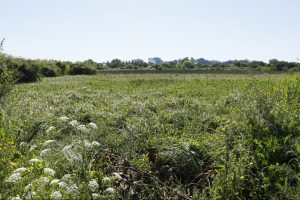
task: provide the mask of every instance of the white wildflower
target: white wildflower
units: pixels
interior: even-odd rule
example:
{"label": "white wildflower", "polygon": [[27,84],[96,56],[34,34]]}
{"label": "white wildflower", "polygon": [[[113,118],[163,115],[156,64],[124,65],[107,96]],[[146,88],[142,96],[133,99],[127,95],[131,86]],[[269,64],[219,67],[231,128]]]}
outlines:
{"label": "white wildflower", "polygon": [[21,147],[24,147],[28,144],[26,142],[22,142],[18,145]]}
{"label": "white wildflower", "polygon": [[47,135],[48,134],[52,132],[57,128],[53,126],[50,126],[46,131]]}
{"label": "white wildflower", "polygon": [[90,141],[84,140],[84,146],[87,148],[92,148],[93,144],[92,146],[92,143],[88,142]]}
{"label": "white wildflower", "polygon": [[65,182],[62,181],[58,183],[59,187],[61,188],[65,188],[69,185]]}
{"label": "white wildflower", "polygon": [[43,143],[43,147],[44,147],[56,142],[55,140],[48,140]]}
{"label": "white wildflower", "polygon": [[121,180],[122,178],[120,174],[116,172],[113,173],[113,174],[116,179]]}
{"label": "white wildflower", "polygon": [[53,179],[50,183],[50,185],[58,184],[60,181],[59,179]]}
{"label": "white wildflower", "polygon": [[78,193],[78,188],[76,184],[72,184],[74,185],[68,186],[66,187],[67,193],[69,194],[73,194],[76,193],[74,194]]}
{"label": "white wildflower", "polygon": [[64,116],[63,116],[58,119],[64,122],[68,121],[70,119],[68,117]]}
{"label": "white wildflower", "polygon": [[60,200],[62,197],[62,193],[61,195],[60,191],[54,191],[50,196],[51,199],[56,200]]}
{"label": "white wildflower", "polygon": [[8,200],[23,200],[18,196],[14,197],[12,197]]}
{"label": "white wildflower", "polygon": [[100,199],[100,195],[97,193],[92,193],[92,199]]}
{"label": "white wildflower", "polygon": [[92,144],[93,147],[100,147],[100,143],[96,141],[93,141]]}
{"label": "white wildflower", "polygon": [[14,183],[20,179],[22,179],[21,174],[19,173],[15,173],[13,174],[8,178],[7,182],[9,182]]}
{"label": "white wildflower", "polygon": [[79,124],[77,120],[71,120],[73,121],[69,122],[69,126],[70,125],[74,127],[77,127]]}
{"label": "white wildflower", "polygon": [[93,180],[89,181],[89,189],[93,192],[97,191],[99,189],[99,185],[96,180]]}
{"label": "white wildflower", "polygon": [[111,193],[109,194],[114,194],[115,193],[115,189],[110,187],[108,188],[103,192]]}
{"label": "white wildflower", "polygon": [[71,149],[73,147],[70,145],[66,146],[65,146],[62,151],[63,151],[65,157],[71,162],[81,162],[82,160],[82,156],[79,154],[78,154]]}
{"label": "white wildflower", "polygon": [[23,167],[19,168],[17,168],[17,169],[12,172],[14,173],[21,173],[27,171],[27,168]]}
{"label": "white wildflower", "polygon": [[97,129],[98,128],[96,124],[92,122],[88,124],[88,128],[89,127],[93,129]]}
{"label": "white wildflower", "polygon": [[54,176],[55,175],[55,171],[53,169],[49,168],[44,168],[43,171],[46,175],[50,176]]}
{"label": "white wildflower", "polygon": [[35,197],[36,193],[33,191],[32,191],[28,193],[27,194],[25,197],[26,200],[30,200],[35,199]]}
{"label": "white wildflower", "polygon": [[30,163],[32,164],[35,163],[39,162],[40,160],[36,158],[32,158],[34,159],[30,159],[29,162]]}
{"label": "white wildflower", "polygon": [[29,152],[34,151],[37,147],[37,145],[32,145],[29,150]]}
{"label": "white wildflower", "polygon": [[66,151],[70,150],[72,147],[72,145],[69,145],[65,146],[62,150],[63,152]]}
{"label": "white wildflower", "polygon": [[104,177],[103,179],[102,177],[102,182],[105,182],[103,183],[108,182],[111,180],[109,177]]}
{"label": "white wildflower", "polygon": [[38,182],[41,184],[47,184],[51,181],[46,177],[42,177],[38,179]]}
{"label": "white wildflower", "polygon": [[69,182],[71,178],[71,175],[70,174],[66,174],[62,177],[62,181]]}
{"label": "white wildflower", "polygon": [[45,149],[41,151],[40,156],[43,157],[47,157],[49,154],[51,150],[52,149]]}
{"label": "white wildflower", "polygon": [[32,189],[32,184],[30,183],[31,184],[26,185],[24,189],[25,192],[27,192]]}
{"label": "white wildflower", "polygon": [[85,125],[79,125],[77,128],[78,130],[85,133],[89,131],[89,129],[87,129]]}

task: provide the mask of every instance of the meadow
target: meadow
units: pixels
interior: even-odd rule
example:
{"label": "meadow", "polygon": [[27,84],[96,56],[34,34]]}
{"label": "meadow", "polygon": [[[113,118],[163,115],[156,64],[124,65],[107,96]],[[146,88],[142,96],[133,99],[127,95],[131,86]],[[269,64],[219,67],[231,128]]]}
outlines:
{"label": "meadow", "polygon": [[202,74],[180,75],[156,74],[112,75],[72,76],[45,78],[39,82],[16,85],[5,100],[1,121],[0,172],[0,199],[300,199],[299,171],[300,135],[300,75],[226,75]]}

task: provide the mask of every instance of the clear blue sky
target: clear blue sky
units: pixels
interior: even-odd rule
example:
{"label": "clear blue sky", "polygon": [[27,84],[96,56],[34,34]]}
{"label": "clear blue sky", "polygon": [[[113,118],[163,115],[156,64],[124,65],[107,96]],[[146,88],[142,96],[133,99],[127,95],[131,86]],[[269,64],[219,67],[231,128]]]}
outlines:
{"label": "clear blue sky", "polygon": [[38,58],[68,60],[73,61],[91,59],[98,61],[106,61],[115,58],[126,60],[137,58],[146,59],[150,57],[158,56],[165,60],[187,57],[214,59],[220,60],[235,59],[268,60],[274,58],[291,61],[295,61],[300,55],[300,0],[0,0],[0,38],[6,37],[4,49],[5,53],[28,58]]}

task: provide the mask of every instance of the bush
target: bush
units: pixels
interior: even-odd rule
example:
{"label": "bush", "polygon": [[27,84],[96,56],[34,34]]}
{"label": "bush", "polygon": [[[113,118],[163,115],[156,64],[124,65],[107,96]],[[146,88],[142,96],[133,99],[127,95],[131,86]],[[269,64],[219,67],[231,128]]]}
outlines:
{"label": "bush", "polygon": [[60,62],[56,62],[56,66],[59,68],[60,68],[62,75],[64,75],[68,74],[69,69],[69,65],[65,63]]}
{"label": "bush", "polygon": [[126,64],[126,69],[138,69],[138,66],[136,66],[132,64],[128,64],[127,66]]}
{"label": "bush", "polygon": [[11,71],[10,71],[5,67],[0,66],[0,104],[1,104],[4,98],[8,93],[11,90],[13,82],[13,75]]}
{"label": "bush", "polygon": [[70,69],[69,74],[72,75],[92,75],[96,74],[96,69],[91,67],[87,67],[79,65],[78,66],[74,66]]}
{"label": "bush", "polygon": [[38,66],[32,65],[27,64],[24,63],[22,64],[16,68],[16,72],[17,82],[20,83],[26,83],[39,81],[41,77],[40,72]]}
{"label": "bush", "polygon": [[43,66],[41,69],[41,74],[45,77],[56,77],[61,75],[62,74],[62,70],[60,68],[51,66]]}

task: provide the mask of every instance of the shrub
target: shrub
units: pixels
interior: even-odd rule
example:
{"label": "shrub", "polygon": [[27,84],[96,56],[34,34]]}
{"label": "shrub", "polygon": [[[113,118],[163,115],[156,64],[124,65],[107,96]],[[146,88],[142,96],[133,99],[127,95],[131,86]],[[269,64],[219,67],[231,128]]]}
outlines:
{"label": "shrub", "polygon": [[43,66],[41,69],[41,74],[45,77],[56,77],[61,75],[62,74],[62,70],[60,68],[52,66]]}
{"label": "shrub", "polygon": [[138,66],[136,66],[132,64],[128,64],[127,66],[126,64],[126,69],[138,69]]}
{"label": "shrub", "polygon": [[96,74],[96,69],[91,67],[87,67],[79,65],[75,66],[74,66],[70,69],[69,74],[72,75],[92,75]]}
{"label": "shrub", "polygon": [[4,98],[11,89],[12,87],[13,80],[13,76],[12,72],[7,69],[6,67],[1,67],[0,65],[0,105]]}
{"label": "shrub", "polygon": [[56,66],[59,68],[60,68],[62,75],[64,75],[68,74],[69,69],[69,65],[65,63],[60,62],[56,62]]}
{"label": "shrub", "polygon": [[41,77],[40,72],[38,66],[33,65],[29,66],[31,65],[24,63],[19,66],[17,66],[16,71],[17,82],[20,83],[26,83],[39,81]]}

